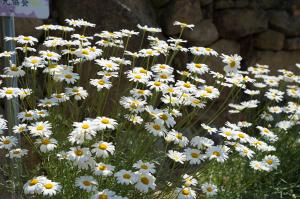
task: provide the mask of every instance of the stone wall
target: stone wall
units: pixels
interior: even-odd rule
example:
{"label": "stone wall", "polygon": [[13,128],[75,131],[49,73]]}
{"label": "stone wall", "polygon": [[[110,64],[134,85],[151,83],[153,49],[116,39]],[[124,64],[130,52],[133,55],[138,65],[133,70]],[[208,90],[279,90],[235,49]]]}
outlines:
{"label": "stone wall", "polygon": [[[117,30],[121,28],[135,28],[137,23],[162,27],[163,31],[162,37],[176,36],[180,31],[172,25],[175,20],[195,24],[194,31],[185,31],[182,38],[190,40],[189,45],[204,46],[208,46],[213,48],[220,52],[229,53],[237,53],[241,55],[247,65],[256,63],[272,65],[274,67],[284,67],[293,68],[295,63],[300,62],[300,0],[88,0],[84,1],[80,0],[51,0],[51,15],[49,20],[43,21],[47,23],[61,24],[65,18],[83,18],[97,24],[95,31],[98,32],[105,29],[110,30]],[[32,34],[31,30],[35,25],[39,25],[43,22],[39,20],[17,19],[17,32],[20,34]],[[212,62],[212,64],[217,64],[217,62]]]}

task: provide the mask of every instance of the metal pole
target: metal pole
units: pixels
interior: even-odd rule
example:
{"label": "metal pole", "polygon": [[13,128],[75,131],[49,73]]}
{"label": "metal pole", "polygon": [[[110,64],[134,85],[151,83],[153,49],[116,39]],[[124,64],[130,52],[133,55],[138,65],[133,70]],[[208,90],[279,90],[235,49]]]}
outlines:
{"label": "metal pole", "polygon": [[[3,41],[3,51],[15,51],[16,46],[14,41],[4,42],[4,37],[15,37],[15,33],[14,16],[7,16],[5,17],[1,17],[1,26],[3,38],[0,39]],[[20,135],[13,135],[12,129],[17,123],[18,125],[17,115],[19,111],[18,98],[14,98],[10,100],[6,100],[5,105],[5,109],[6,117],[8,121],[8,134],[17,137],[18,141],[18,146],[20,147]],[[22,192],[21,171],[21,161],[16,160],[11,162],[11,169],[12,173],[10,177],[12,179],[13,189],[12,199],[22,199]],[[8,87],[18,87],[17,79],[18,78],[14,77],[5,81],[5,85]],[[12,64],[16,64],[16,55],[12,55],[11,59],[5,59],[4,66],[9,66],[9,60]]]}

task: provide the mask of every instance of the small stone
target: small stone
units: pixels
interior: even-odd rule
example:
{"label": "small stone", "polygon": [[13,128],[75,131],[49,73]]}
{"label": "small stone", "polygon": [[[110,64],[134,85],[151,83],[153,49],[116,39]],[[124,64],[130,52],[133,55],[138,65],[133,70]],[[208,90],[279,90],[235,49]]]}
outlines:
{"label": "small stone", "polygon": [[215,26],[212,22],[212,21],[208,19],[202,21],[198,24],[196,24],[193,30],[185,30],[183,33],[183,38],[187,40],[193,44],[193,45],[200,46],[206,46],[211,44],[218,39],[219,34]]}
{"label": "small stone", "polygon": [[202,18],[203,18],[200,3],[198,0],[173,0],[166,8],[165,6],[162,16],[164,33],[169,36],[175,35],[179,33],[180,33],[180,28],[177,26],[173,26],[174,21],[178,21],[189,24],[199,24]]}
{"label": "small stone", "polygon": [[268,19],[264,11],[263,10],[241,9],[236,9],[232,10],[224,10],[215,12],[215,16],[214,20],[218,30],[219,30],[220,35],[225,38],[234,39],[238,39],[245,36],[256,33],[261,32],[267,29],[268,23]]}
{"label": "small stone", "polygon": [[261,49],[274,50],[280,50],[282,49],[284,45],[284,41],[285,37],[284,34],[281,33],[276,31],[270,30],[258,34],[255,38],[255,42],[254,46],[257,48]]}
{"label": "small stone", "polygon": [[300,50],[300,37],[295,37],[297,38],[290,38],[286,39],[284,47],[284,49],[291,50]]}

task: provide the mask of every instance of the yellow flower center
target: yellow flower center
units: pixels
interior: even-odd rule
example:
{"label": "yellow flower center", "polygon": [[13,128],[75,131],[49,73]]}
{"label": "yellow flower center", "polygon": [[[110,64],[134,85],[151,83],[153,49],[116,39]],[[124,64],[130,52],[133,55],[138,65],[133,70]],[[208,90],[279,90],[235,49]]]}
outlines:
{"label": "yellow flower center", "polygon": [[232,61],[230,61],[229,65],[232,69],[233,68],[236,66],[236,63],[233,59]]}
{"label": "yellow flower center", "polygon": [[144,164],[140,166],[142,167],[141,168],[145,170],[149,169],[148,168],[148,166]]}
{"label": "yellow flower center", "polygon": [[141,177],[141,179],[140,179],[143,184],[148,185],[150,182],[148,178],[146,177]]}
{"label": "yellow flower center", "polygon": [[86,123],[82,125],[83,130],[84,129],[88,129],[90,126],[90,125]]}
{"label": "yellow flower center", "polygon": [[96,52],[96,48],[94,47],[90,47],[89,50],[93,52]]}
{"label": "yellow flower center", "polygon": [[198,158],[200,155],[197,153],[193,152],[192,154],[191,152],[191,156],[194,158]]}
{"label": "yellow flower center", "polygon": [[32,179],[29,184],[31,186],[37,185],[36,184],[40,181],[38,179]]}
{"label": "yellow flower center", "polygon": [[14,72],[18,71],[18,67],[14,66],[10,67],[11,71],[15,71]]}
{"label": "yellow flower center", "polygon": [[107,144],[103,143],[99,144],[98,148],[102,150],[106,150],[108,148]]}
{"label": "yellow flower center", "polygon": [[54,187],[52,183],[47,183],[43,185],[45,186],[44,187],[47,189],[52,189]]}
{"label": "yellow flower center", "polygon": [[138,75],[133,76],[137,79],[141,79],[142,77],[142,76],[138,74]]}
{"label": "yellow flower center", "polygon": [[168,75],[164,74],[162,74],[159,76],[163,79],[167,79],[168,77]]}
{"label": "yellow flower center", "polygon": [[28,41],[32,40],[29,38],[31,37],[23,37],[23,40]]}
{"label": "yellow flower center", "polygon": [[98,197],[98,199],[108,199],[108,196],[105,194],[100,194]]}
{"label": "yellow flower center", "polygon": [[207,93],[212,93],[213,91],[213,89],[209,87],[206,87],[205,90]]}
{"label": "yellow flower center", "polygon": [[25,117],[32,117],[32,114],[30,113],[25,113]]}
{"label": "yellow flower center", "polygon": [[212,192],[214,190],[210,187],[208,187],[207,190],[208,192]]}
{"label": "yellow flower center", "polygon": [[71,74],[67,74],[66,73],[65,78],[70,79],[73,77]]}
{"label": "yellow flower center", "polygon": [[221,156],[220,152],[216,151],[214,151],[213,154],[214,155],[218,157]]}
{"label": "yellow flower center", "polygon": [[183,137],[182,133],[177,133],[176,136],[176,138],[181,140]]}
{"label": "yellow flower center", "polygon": [[36,130],[40,131],[43,130],[44,130],[44,126],[40,125],[39,124],[36,128]]}
{"label": "yellow flower center", "polygon": [[192,103],[197,105],[201,103],[202,102],[198,99],[196,99],[192,101]]}
{"label": "yellow flower center", "polygon": [[84,55],[89,55],[89,51],[85,49],[80,52]]}
{"label": "yellow flower center", "polygon": [[161,86],[161,82],[154,82],[154,85],[157,86]]}
{"label": "yellow flower center", "polygon": [[111,68],[112,68],[112,64],[111,63],[107,63],[106,66],[106,67]]}
{"label": "yellow flower center", "polygon": [[173,88],[169,88],[166,90],[170,93],[173,93],[174,91],[174,89]]}
{"label": "yellow flower center", "polygon": [[191,88],[191,84],[189,83],[185,83],[182,85],[186,88]]}
{"label": "yellow flower center", "polygon": [[137,101],[133,101],[130,106],[133,110],[134,109],[138,108],[139,102]]}
{"label": "yellow flower center", "polygon": [[76,155],[78,156],[82,156],[83,154],[83,150],[79,149],[78,148],[75,152]]}
{"label": "yellow flower center", "polygon": [[9,89],[7,90],[6,90],[5,94],[9,94],[9,95],[13,94],[13,89]]}
{"label": "yellow flower center", "polygon": [[159,68],[162,69],[166,69],[166,66],[164,65],[160,65]]}
{"label": "yellow flower center", "polygon": [[190,191],[189,190],[185,188],[185,189],[182,190],[182,194],[188,196],[186,195],[190,195]]}
{"label": "yellow flower center", "polygon": [[84,181],[82,182],[84,186],[91,186],[93,184],[89,181]]}
{"label": "yellow flower center", "polygon": [[108,168],[104,165],[101,165],[97,168],[102,171],[103,171],[107,169]]}
{"label": "yellow flower center", "polygon": [[42,142],[43,145],[47,145],[51,143],[51,141],[50,140],[46,138],[47,139],[43,139]]}
{"label": "yellow flower center", "polygon": [[3,145],[4,143],[6,145],[11,143],[10,140],[7,139],[3,141]]}
{"label": "yellow flower center", "polygon": [[38,62],[38,60],[36,59],[32,59],[31,62],[33,64],[37,64]]}
{"label": "yellow flower center", "polygon": [[209,52],[213,50],[210,48],[205,48],[205,50]]}
{"label": "yellow flower center", "polygon": [[165,121],[168,120],[168,116],[166,114],[162,114],[158,117],[161,117],[159,118]]}
{"label": "yellow flower center", "polygon": [[147,72],[148,71],[144,69],[140,69],[140,71],[138,72],[146,74]]}
{"label": "yellow flower center", "polygon": [[266,161],[269,165],[272,165],[273,161],[273,160],[270,159]]}
{"label": "yellow flower center", "polygon": [[110,120],[106,118],[103,118],[101,121],[101,123],[105,124],[109,124],[110,122]]}
{"label": "yellow flower center", "polygon": [[144,90],[138,90],[137,93],[142,95],[146,92]]}
{"label": "yellow flower center", "polygon": [[123,176],[124,179],[130,179],[131,177],[131,175],[127,173],[126,172]]}
{"label": "yellow flower center", "polygon": [[153,129],[157,130],[161,130],[161,129],[160,125],[156,124],[154,124],[153,127]]}
{"label": "yellow flower center", "polygon": [[195,64],[196,69],[197,68],[201,68],[203,66],[200,64]]}
{"label": "yellow flower center", "polygon": [[105,81],[101,79],[101,80],[98,81],[99,86],[100,85],[104,85],[105,83]]}
{"label": "yellow flower center", "polygon": [[47,57],[51,57],[55,54],[51,53],[47,53],[46,55]]}

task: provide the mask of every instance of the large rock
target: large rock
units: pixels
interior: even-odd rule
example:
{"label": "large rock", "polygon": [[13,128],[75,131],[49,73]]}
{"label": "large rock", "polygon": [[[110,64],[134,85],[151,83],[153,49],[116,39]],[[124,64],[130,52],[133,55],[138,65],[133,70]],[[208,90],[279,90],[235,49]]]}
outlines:
{"label": "large rock", "polygon": [[200,0],[201,4],[201,6],[205,6],[209,4],[213,3],[213,0]]}
{"label": "large rock", "polygon": [[297,71],[297,68],[295,66],[296,63],[300,63],[300,51],[298,50],[296,51],[276,51],[278,52],[270,51],[256,51],[256,55],[255,58],[250,62],[253,64],[257,63],[261,64],[265,64],[270,65],[272,71],[282,68],[294,71]]}
{"label": "large rock", "polygon": [[215,7],[216,9],[220,9],[237,8],[244,8],[248,6],[249,4],[249,0],[215,0]]}
{"label": "large rock", "polygon": [[180,28],[177,26],[173,26],[174,21],[178,21],[183,22],[189,24],[199,24],[202,18],[202,13],[200,3],[200,1],[196,0],[173,0],[163,11],[162,17],[164,33],[169,36],[178,34],[180,32]]}
{"label": "large rock", "polygon": [[43,21],[39,19],[25,18],[15,18],[15,29],[16,35],[29,35],[38,38],[42,35],[43,35],[43,31],[36,30],[35,27],[42,25],[43,25]]}
{"label": "large rock", "polygon": [[249,5],[250,7],[257,8],[269,9],[286,8],[290,5],[290,1],[274,0],[252,0]]}
{"label": "large rock", "polygon": [[297,38],[290,38],[286,39],[284,47],[284,49],[291,50],[300,50],[300,37],[295,37]]}
{"label": "large rock", "polygon": [[284,41],[285,37],[284,34],[281,33],[276,31],[270,30],[258,34],[255,38],[255,47],[260,49],[275,50],[280,50],[282,49],[284,45]]}
{"label": "large rock", "polygon": [[215,8],[218,9],[238,8],[247,8],[245,7],[254,8],[270,9],[283,8],[288,8],[286,7],[290,6],[290,1],[274,0],[216,0],[215,3]]}
{"label": "large rock", "polygon": [[284,33],[285,34],[292,37],[295,36],[300,36],[300,17],[298,16],[293,16],[289,15],[286,11],[271,11],[273,12],[269,12],[270,18],[270,26],[274,29]]}
{"label": "large rock", "polygon": [[160,8],[166,5],[170,0],[152,0],[152,2],[155,7]]}
{"label": "large rock", "polygon": [[215,14],[215,23],[219,32],[221,36],[225,38],[236,39],[255,33],[261,32],[267,29],[268,24],[268,20],[266,15],[264,11],[262,10],[240,9],[236,9],[232,10],[227,10],[217,11]]}
{"label": "large rock", "polygon": [[82,18],[86,20],[96,24],[96,28],[92,30],[98,32],[102,30],[119,30],[123,28],[131,29],[135,29],[137,24],[152,26],[157,26],[156,19],[156,15],[153,7],[151,1],[120,0],[91,0],[87,1],[77,0],[54,0],[53,2],[58,20],[61,24],[67,18]]}
{"label": "large rock", "polygon": [[183,34],[183,38],[186,39],[194,45],[199,46],[206,46],[211,44],[218,39],[219,34],[215,26],[212,22],[212,21],[208,19],[200,22],[200,23],[195,26],[194,30],[185,30]]}
{"label": "large rock", "polygon": [[210,46],[210,48],[214,49],[216,51],[220,54],[222,53],[227,54],[239,54],[240,50],[240,44],[237,42],[233,40],[221,39],[220,39]]}

